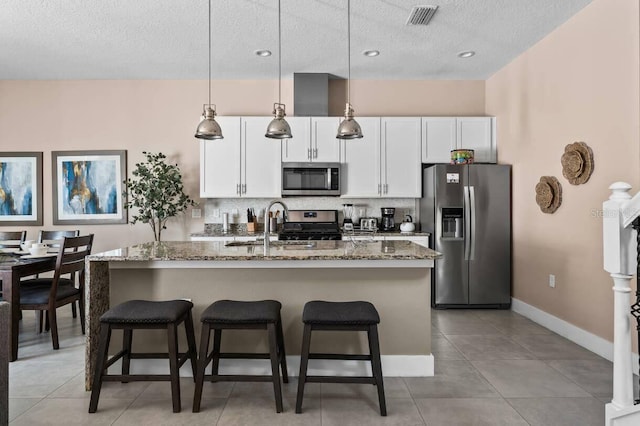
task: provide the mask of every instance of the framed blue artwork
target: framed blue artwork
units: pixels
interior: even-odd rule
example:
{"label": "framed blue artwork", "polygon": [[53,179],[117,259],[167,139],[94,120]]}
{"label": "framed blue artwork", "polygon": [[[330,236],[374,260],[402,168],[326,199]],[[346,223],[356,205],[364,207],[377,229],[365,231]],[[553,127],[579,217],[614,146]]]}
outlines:
{"label": "framed blue artwork", "polygon": [[42,196],[42,152],[0,152],[0,226],[37,226],[43,224]]}
{"label": "framed blue artwork", "polygon": [[123,182],[126,177],[126,150],[101,150],[99,151],[52,151],[53,204],[53,225],[74,224],[120,224],[128,222],[123,200]]}

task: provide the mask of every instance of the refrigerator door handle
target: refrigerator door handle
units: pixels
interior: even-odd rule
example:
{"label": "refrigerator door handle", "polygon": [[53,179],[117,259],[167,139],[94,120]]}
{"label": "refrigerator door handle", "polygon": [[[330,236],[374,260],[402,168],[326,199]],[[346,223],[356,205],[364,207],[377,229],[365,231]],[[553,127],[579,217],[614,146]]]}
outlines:
{"label": "refrigerator door handle", "polygon": [[464,190],[463,207],[464,215],[464,225],[463,229],[464,241],[464,259],[469,261],[471,254],[470,228],[471,220],[470,191],[469,186],[464,185]]}
{"label": "refrigerator door handle", "polygon": [[474,260],[475,256],[476,236],[475,237],[476,227],[476,209],[475,194],[475,190],[474,186],[469,186],[469,195],[470,207],[471,232],[470,239],[471,243],[469,260]]}

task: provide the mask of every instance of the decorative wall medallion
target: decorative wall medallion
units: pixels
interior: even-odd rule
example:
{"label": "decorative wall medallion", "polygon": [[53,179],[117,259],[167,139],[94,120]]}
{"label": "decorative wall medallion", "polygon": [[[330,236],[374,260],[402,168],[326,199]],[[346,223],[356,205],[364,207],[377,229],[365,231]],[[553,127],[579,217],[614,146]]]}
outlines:
{"label": "decorative wall medallion", "polygon": [[577,185],[585,183],[588,181],[593,171],[593,151],[583,142],[577,142],[566,145],[564,153],[561,158],[561,162],[563,169],[563,176],[573,185]]}
{"label": "decorative wall medallion", "polygon": [[542,212],[547,213],[553,213],[560,207],[562,200],[562,188],[560,182],[554,176],[542,176],[535,188],[536,196],[536,202],[539,206]]}

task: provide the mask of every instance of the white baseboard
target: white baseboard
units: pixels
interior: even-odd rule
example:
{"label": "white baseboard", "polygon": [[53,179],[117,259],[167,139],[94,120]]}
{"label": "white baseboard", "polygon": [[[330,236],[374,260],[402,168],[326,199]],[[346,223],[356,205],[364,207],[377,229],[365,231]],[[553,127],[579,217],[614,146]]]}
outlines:
{"label": "white baseboard", "polygon": [[[381,355],[383,376],[392,377],[422,377],[434,375],[434,356],[430,355]],[[308,375],[364,376],[371,375],[370,363],[366,361],[320,360],[309,360]],[[271,374],[270,360],[241,360],[221,359],[219,374],[238,374],[267,375]],[[148,359],[144,360],[131,360],[131,374],[168,374],[168,360],[158,359]],[[292,377],[298,377],[300,362],[300,356],[287,356],[288,375]],[[187,362],[181,368],[180,375],[186,377],[192,377],[191,365]],[[120,360],[108,369],[111,375],[120,370]]]}
{"label": "white baseboard", "polygon": [[[582,329],[570,323],[517,299],[512,298],[512,310],[517,313],[524,316],[562,336],[610,361],[613,361],[613,343],[596,335]],[[638,354],[632,353],[632,366],[634,370],[634,374],[638,375]]]}

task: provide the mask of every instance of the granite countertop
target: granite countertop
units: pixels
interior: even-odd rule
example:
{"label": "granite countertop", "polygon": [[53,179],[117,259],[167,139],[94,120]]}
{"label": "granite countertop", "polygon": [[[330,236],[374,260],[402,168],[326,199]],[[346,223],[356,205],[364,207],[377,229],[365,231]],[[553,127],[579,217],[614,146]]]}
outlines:
{"label": "granite countertop", "polygon": [[86,258],[90,261],[231,261],[254,260],[274,261],[281,260],[425,260],[433,260],[442,256],[439,253],[409,241],[364,241],[360,242],[344,241],[325,241],[285,242],[281,241],[271,242],[268,254],[265,256],[263,244],[228,246],[224,242],[212,241],[175,241],[173,242],[151,242],[91,255]]}
{"label": "granite countertop", "polygon": [[[220,229],[205,229],[203,232],[193,233],[189,236],[194,237],[227,237],[231,238],[236,237],[251,237],[262,238],[264,234],[261,232],[248,232],[246,228],[238,227],[225,233]],[[373,234],[378,237],[383,236],[430,236],[431,234],[427,232],[415,232],[405,233],[397,231],[398,232],[377,232]],[[355,235],[372,235],[371,231],[365,231],[355,230]],[[277,237],[278,233],[269,233],[270,237]]]}

